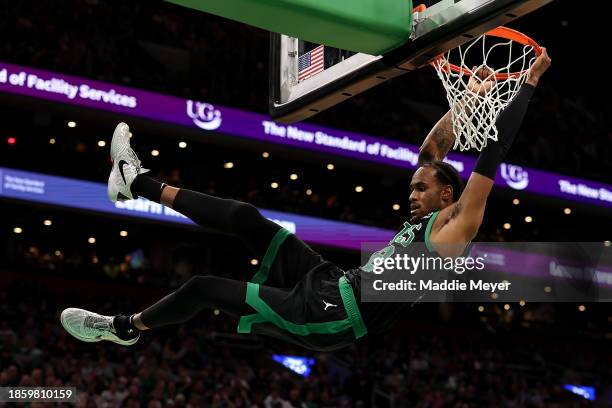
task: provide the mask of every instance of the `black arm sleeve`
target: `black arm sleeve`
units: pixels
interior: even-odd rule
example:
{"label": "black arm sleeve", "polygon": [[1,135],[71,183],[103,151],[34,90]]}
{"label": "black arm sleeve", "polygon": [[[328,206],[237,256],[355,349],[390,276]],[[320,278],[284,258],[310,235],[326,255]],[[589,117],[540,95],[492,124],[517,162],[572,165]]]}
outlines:
{"label": "black arm sleeve", "polygon": [[497,119],[496,124],[498,131],[498,141],[495,143],[488,143],[480,154],[475,167],[473,171],[494,180],[497,168],[510,148],[520,127],[526,112],[530,100],[536,87],[525,83],[521,87],[514,99],[510,103],[499,115]]}

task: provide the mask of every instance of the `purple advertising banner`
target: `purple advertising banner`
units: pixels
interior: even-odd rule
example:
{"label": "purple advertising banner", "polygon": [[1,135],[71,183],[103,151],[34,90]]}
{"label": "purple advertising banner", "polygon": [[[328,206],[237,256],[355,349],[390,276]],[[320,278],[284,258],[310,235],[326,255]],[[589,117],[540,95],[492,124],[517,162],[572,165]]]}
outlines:
{"label": "purple advertising banner", "polygon": [[[202,130],[203,138],[209,131],[257,140],[266,143],[273,143],[316,152],[320,152],[402,168],[413,169],[417,168],[418,147],[380,138],[303,123],[292,125],[284,125],[273,122],[268,116],[215,105],[205,102],[184,99],[57,73],[13,65],[0,62],[0,91],[101,110],[115,112],[120,115],[130,115]],[[500,166],[495,182],[501,187],[612,208],[612,185],[562,175],[505,163]],[[468,177],[475,164],[475,158],[452,152],[446,160],[454,165],[464,178]]]}

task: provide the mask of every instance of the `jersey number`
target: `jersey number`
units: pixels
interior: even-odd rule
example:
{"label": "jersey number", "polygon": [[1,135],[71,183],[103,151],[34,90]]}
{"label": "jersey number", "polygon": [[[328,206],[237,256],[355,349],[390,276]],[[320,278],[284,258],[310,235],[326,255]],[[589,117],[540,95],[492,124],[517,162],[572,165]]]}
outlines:
{"label": "jersey number", "polygon": [[412,225],[406,221],[402,229],[393,239],[390,243],[390,245],[374,253],[370,258],[366,265],[361,268],[363,271],[372,272],[375,260],[381,258],[383,260],[388,258],[394,254],[395,250],[394,244],[402,245],[403,247],[407,247],[411,244],[415,237],[414,229],[420,230],[423,224]]}
{"label": "jersey number", "polygon": [[394,238],[391,243],[395,243],[404,246],[402,247],[407,247],[411,244],[415,237],[415,233],[413,231],[415,228],[418,232],[421,229],[422,225],[421,223],[414,225],[409,224],[411,223],[405,222],[403,228]]}

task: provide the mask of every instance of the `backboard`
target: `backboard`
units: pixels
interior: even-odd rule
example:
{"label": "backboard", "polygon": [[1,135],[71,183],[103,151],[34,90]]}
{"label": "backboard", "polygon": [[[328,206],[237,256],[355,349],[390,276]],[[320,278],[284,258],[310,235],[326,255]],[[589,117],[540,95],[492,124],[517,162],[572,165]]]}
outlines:
{"label": "backboard", "polygon": [[371,55],[323,46],[280,34],[272,33],[270,43],[270,89],[269,112],[274,120],[284,123],[293,123],[307,118],[388,80],[424,66],[441,53],[454,48],[496,27],[506,24],[543,6],[553,0],[442,0],[427,8],[414,12],[411,38],[403,45],[383,55]]}

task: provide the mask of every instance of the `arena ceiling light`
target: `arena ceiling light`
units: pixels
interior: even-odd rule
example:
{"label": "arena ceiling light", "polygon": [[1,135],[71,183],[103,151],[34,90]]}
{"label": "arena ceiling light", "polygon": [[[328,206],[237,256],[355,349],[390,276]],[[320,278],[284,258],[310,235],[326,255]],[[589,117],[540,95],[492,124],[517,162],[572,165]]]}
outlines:
{"label": "arena ceiling light", "polygon": [[67,124],[68,127],[71,128],[75,128],[77,124],[76,123],[75,121],[68,121]]}

